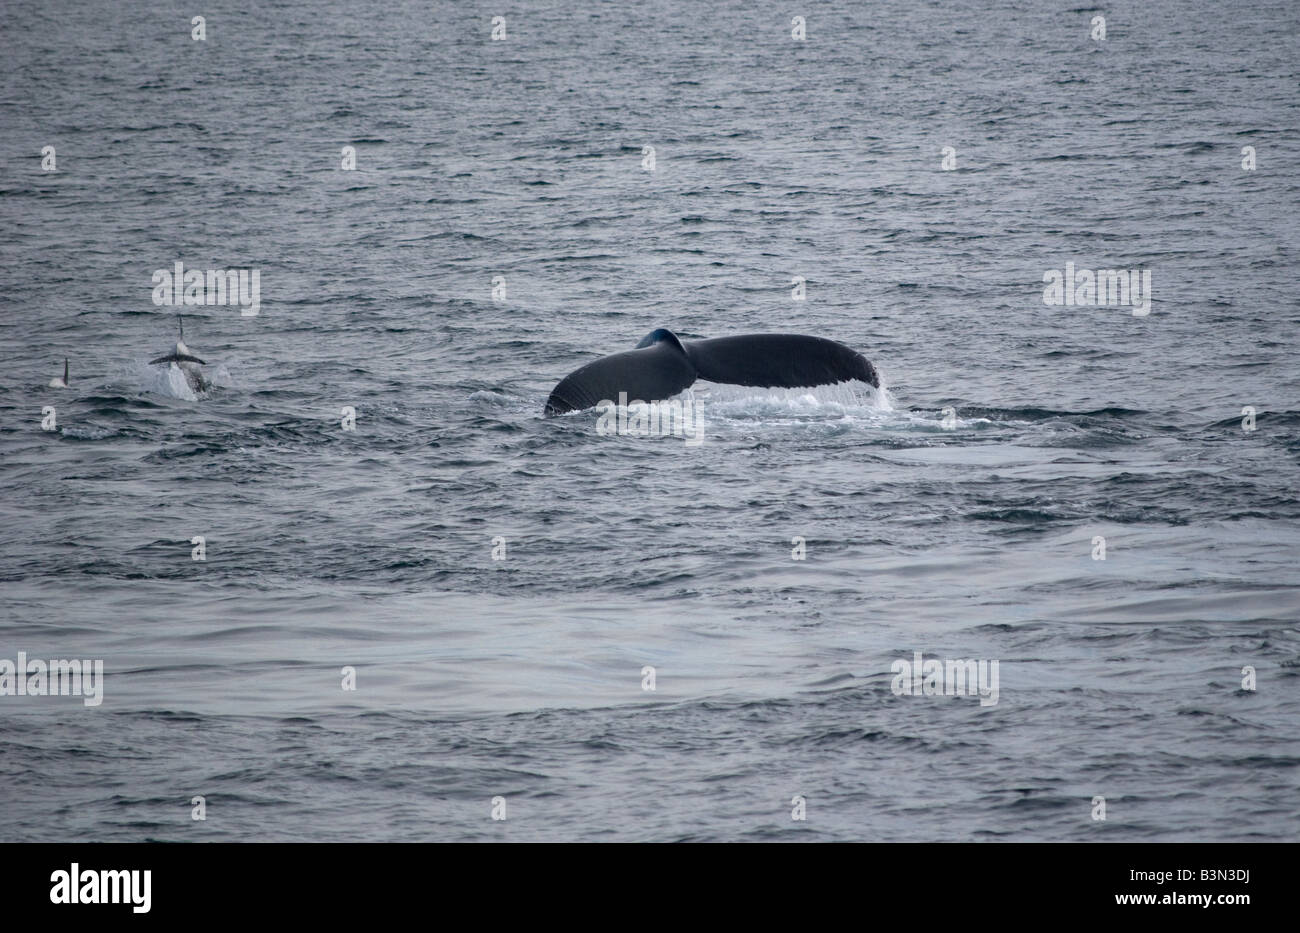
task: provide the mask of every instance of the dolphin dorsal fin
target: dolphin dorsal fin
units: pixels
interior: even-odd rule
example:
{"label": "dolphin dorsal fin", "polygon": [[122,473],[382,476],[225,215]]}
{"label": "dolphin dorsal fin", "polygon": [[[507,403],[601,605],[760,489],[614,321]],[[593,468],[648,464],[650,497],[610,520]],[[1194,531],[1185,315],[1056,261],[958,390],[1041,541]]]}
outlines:
{"label": "dolphin dorsal fin", "polygon": [[68,358],[65,357],[65,361],[64,374],[63,380],[66,385],[69,381],[69,365]]}

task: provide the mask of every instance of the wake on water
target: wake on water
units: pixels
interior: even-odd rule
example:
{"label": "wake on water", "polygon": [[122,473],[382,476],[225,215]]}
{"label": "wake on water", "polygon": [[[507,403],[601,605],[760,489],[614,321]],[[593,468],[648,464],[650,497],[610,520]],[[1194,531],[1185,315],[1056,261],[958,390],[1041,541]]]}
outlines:
{"label": "wake on water", "polygon": [[982,417],[960,418],[955,410],[930,410],[899,408],[895,397],[883,382],[877,390],[861,382],[811,388],[773,388],[759,389],[728,385],[698,384],[681,396],[692,396],[706,419],[725,424],[807,425],[821,423],[842,427],[860,427],[889,432],[951,433],[991,426],[994,422]]}
{"label": "wake on water", "polygon": [[[811,428],[822,426],[834,433],[857,428],[888,432],[947,435],[996,427],[1023,428],[1032,423],[1024,420],[996,420],[985,417],[961,417],[958,411],[899,408],[897,399],[882,380],[879,389],[862,382],[796,388],[754,387],[714,383],[701,380],[666,401],[689,403],[707,427],[744,429],[765,426]],[[470,402],[494,408],[506,408],[543,418],[538,398],[506,395],[498,392],[479,390],[469,395]],[[554,419],[562,423],[595,425],[603,410],[593,408],[561,414]],[[650,407],[648,402],[634,400],[626,406],[629,420]]]}
{"label": "wake on water", "polygon": [[[897,431],[945,432],[991,425],[988,418],[959,418],[956,412],[899,409],[896,399],[883,381],[878,389],[862,382],[795,388],[761,388],[700,381],[667,401],[690,403],[704,421],[727,425],[804,425],[822,423],[839,426],[854,425]],[[599,418],[599,408],[563,414],[560,418],[578,420]],[[628,404],[629,418],[650,406],[647,402],[635,401]],[[475,393],[474,400],[488,401],[484,393]],[[538,407],[530,400],[530,407]]]}
{"label": "wake on water", "polygon": [[879,390],[860,382],[805,388],[759,388],[701,382],[680,394],[679,398],[690,399],[707,414],[738,421],[751,420],[841,418],[876,416],[895,411],[894,401],[883,382]]}

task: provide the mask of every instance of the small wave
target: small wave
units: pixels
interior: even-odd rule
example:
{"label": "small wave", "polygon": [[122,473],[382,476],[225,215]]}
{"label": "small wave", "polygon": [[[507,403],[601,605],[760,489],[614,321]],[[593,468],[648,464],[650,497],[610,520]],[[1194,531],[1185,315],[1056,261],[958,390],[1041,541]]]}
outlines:
{"label": "small wave", "polygon": [[64,437],[74,440],[100,440],[118,433],[115,429],[108,428],[92,424],[85,425],[70,425],[60,428],[60,434]]}

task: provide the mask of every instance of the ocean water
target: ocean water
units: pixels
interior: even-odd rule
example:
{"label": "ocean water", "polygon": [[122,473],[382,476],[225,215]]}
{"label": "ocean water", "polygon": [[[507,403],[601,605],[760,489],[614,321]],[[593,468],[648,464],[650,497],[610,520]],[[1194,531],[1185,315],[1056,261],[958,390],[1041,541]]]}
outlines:
{"label": "ocean water", "polygon": [[[1211,2],[846,4],[542,2],[521,4],[205,3],[206,39],[192,39],[191,9],[98,1],[0,8],[0,471],[0,658],[102,659],[103,698],[0,696],[0,839],[25,840],[1084,840],[1295,840],[1300,832],[1300,294],[1297,290],[1300,6],[1279,0],[1226,9]],[[705,439],[600,436],[594,411],[542,419],[544,399],[560,377],[663,326],[687,338],[781,330],[835,338],[873,359],[886,385],[771,391],[697,383]],[[174,267],[259,271],[259,314],[221,305],[185,308],[185,342],[208,363],[206,392],[149,360],[172,350],[178,309],[153,303],[151,275]],[[1044,304],[1044,273],[1075,267],[1151,271],[1151,310]],[[998,661],[998,697],[896,695],[893,663],[923,657]],[[71,388],[46,388],[70,357]]]}

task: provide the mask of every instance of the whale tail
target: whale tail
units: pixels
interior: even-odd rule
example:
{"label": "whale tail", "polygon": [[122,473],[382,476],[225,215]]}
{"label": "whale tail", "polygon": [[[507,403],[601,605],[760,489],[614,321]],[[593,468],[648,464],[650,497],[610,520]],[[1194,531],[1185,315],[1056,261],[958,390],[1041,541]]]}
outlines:
{"label": "whale tail", "polygon": [[185,362],[206,365],[205,361],[189,353],[184,341],[183,328],[183,316],[178,313],[177,317],[179,333],[179,339],[173,353],[158,357],[150,361],[150,365],[165,363],[178,363]]}
{"label": "whale tail", "polygon": [[165,363],[177,363],[186,362],[206,365],[206,361],[190,354],[176,353],[172,353],[167,355],[156,358],[150,361],[150,365]]}
{"label": "whale tail", "polygon": [[605,400],[617,399],[620,392],[626,392],[628,398],[645,400],[666,399],[689,387],[697,378],[695,369],[680,341],[669,331],[660,330],[650,333],[635,349],[614,354],[589,363],[564,378],[553,390],[546,403],[544,413],[549,416],[592,407]]}
{"label": "whale tail", "polygon": [[879,389],[879,377],[872,363],[851,348],[824,338],[793,334],[752,334],[683,342],[672,332],[661,327],[647,334],[634,349],[604,357],[584,366],[562,379],[549,396],[544,411],[546,417],[591,407],[625,392],[629,399],[656,400],[668,399],[700,379],[720,383],[759,387],[811,387],[859,380]]}
{"label": "whale tail", "polygon": [[825,338],[793,334],[754,334],[701,340],[687,343],[687,351],[701,379],[714,382],[757,387],[811,387],[857,380],[879,388],[879,378],[872,363],[859,353],[846,346]]}

